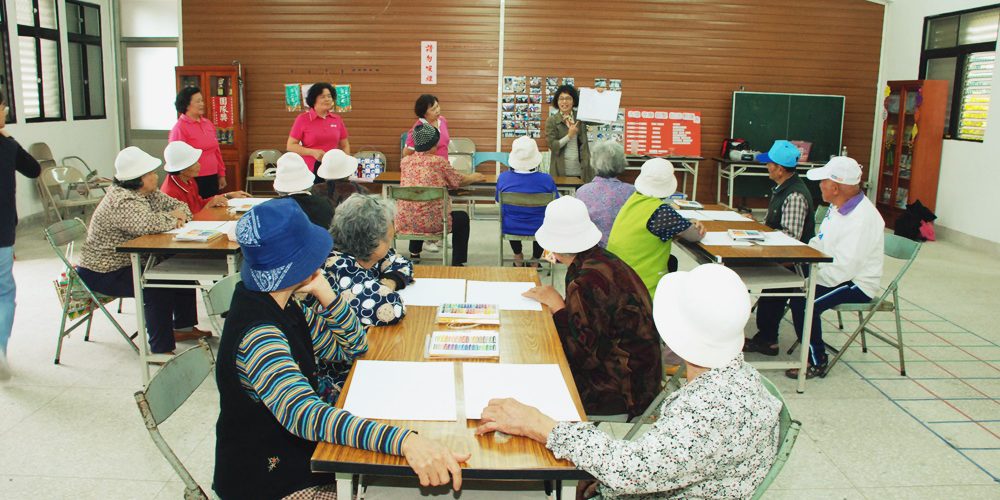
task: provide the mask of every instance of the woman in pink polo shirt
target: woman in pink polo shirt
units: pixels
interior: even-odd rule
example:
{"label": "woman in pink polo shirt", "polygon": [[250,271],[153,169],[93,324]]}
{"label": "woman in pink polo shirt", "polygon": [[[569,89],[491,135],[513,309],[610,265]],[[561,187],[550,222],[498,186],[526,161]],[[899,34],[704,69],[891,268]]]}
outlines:
{"label": "woman in pink polo shirt", "polygon": [[423,123],[432,125],[439,131],[440,135],[439,142],[433,152],[439,156],[448,159],[448,148],[450,137],[446,119],[441,114],[441,109],[440,104],[436,96],[428,94],[424,94],[417,98],[414,109],[416,115],[418,119],[411,128],[407,136],[406,143],[406,147],[403,152],[403,156],[409,156],[415,152],[414,148],[413,129],[417,126]]}
{"label": "woman in pink polo shirt", "polygon": [[216,126],[204,116],[205,106],[203,95],[198,87],[186,87],[177,94],[175,101],[175,108],[180,115],[178,120],[169,135],[169,142],[180,141],[203,151],[198,161],[201,166],[200,172],[194,180],[197,182],[201,196],[210,197],[216,195],[226,187],[225,168],[216,134]]}
{"label": "woman in pink polo shirt", "polygon": [[[310,109],[297,117],[292,126],[286,145],[287,151],[296,153],[307,159],[307,165],[314,174],[325,152],[334,149],[340,149],[350,156],[351,152],[348,137],[348,131],[342,119],[339,115],[332,112],[334,105],[334,88],[330,83],[319,82],[312,85],[306,95],[306,104]],[[309,157],[313,157],[313,161],[308,161]],[[318,178],[317,182],[323,180]]]}

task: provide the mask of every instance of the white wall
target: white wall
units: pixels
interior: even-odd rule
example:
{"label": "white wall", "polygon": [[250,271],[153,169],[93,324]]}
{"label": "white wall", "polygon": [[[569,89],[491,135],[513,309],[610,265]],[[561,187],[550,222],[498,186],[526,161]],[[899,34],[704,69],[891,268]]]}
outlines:
{"label": "white wall", "polygon": [[[58,5],[63,73],[63,87],[66,121],[37,123],[25,123],[21,88],[20,61],[16,22],[10,23],[8,37],[10,42],[13,90],[17,113],[17,123],[8,123],[6,127],[15,139],[26,149],[34,142],[47,142],[57,161],[65,156],[76,155],[84,159],[90,167],[109,177],[113,174],[113,162],[119,148],[119,130],[116,92],[117,86],[114,69],[116,64],[113,52],[110,0],[86,0],[101,7],[106,119],[73,121],[73,108],[70,84],[69,50],[66,32],[66,12],[64,2],[59,0]],[[41,212],[42,206],[33,181],[17,174],[17,213],[22,218]],[[7,19],[16,20],[16,1],[7,1]]]}
{"label": "white wall", "polygon": [[[982,143],[952,140],[944,140],[936,212],[939,218],[936,224],[973,236],[1000,244],[1000,217],[996,216],[995,201],[1000,190],[1000,90],[1000,64],[994,74],[992,101],[985,138]],[[885,18],[885,38],[880,88],[889,80],[909,80],[918,78],[923,25],[924,17],[968,9],[993,5],[997,0],[896,0],[888,5]],[[880,134],[880,124],[876,133]]]}

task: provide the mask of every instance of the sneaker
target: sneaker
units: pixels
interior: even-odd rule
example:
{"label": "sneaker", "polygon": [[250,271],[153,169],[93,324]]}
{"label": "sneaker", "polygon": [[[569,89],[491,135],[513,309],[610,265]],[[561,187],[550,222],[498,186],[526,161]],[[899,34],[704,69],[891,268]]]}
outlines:
{"label": "sneaker", "polygon": [[440,252],[440,247],[437,241],[425,241],[423,249],[428,252],[435,253]]}
{"label": "sneaker", "polygon": [[11,370],[9,364],[7,360],[6,353],[0,351],[0,382],[4,382],[10,380],[12,376]]}
{"label": "sneaker", "polygon": [[[812,379],[818,376],[825,378],[828,365],[825,363],[821,365],[809,365],[806,374],[806,379]],[[799,374],[799,369],[794,368],[786,370],[785,374],[788,378],[797,379]]]}
{"label": "sneaker", "polygon": [[768,356],[777,356],[779,349],[778,344],[770,344],[756,340],[756,337],[745,339],[745,342],[742,351],[746,353],[759,353]]}

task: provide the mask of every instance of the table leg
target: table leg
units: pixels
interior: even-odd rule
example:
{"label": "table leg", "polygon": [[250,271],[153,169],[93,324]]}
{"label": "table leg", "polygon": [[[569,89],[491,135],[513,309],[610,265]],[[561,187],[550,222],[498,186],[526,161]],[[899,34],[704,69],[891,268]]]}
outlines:
{"label": "table leg", "polygon": [[150,373],[148,359],[150,355],[144,308],[144,303],[142,281],[142,265],[141,258],[139,253],[130,253],[134,288],[135,309],[137,332],[138,332],[136,342],[139,348],[139,352],[142,384],[144,388],[148,385],[150,378]]}
{"label": "table leg", "polygon": [[717,194],[716,201],[721,203],[721,195],[723,172],[724,165],[721,161],[717,163]]}
{"label": "table leg", "polygon": [[798,376],[797,393],[803,393],[805,389],[806,374],[808,367],[812,320],[814,305],[815,291],[814,268],[814,264],[808,263],[808,274],[805,285],[806,289],[804,321],[801,346],[800,363]]}
{"label": "table leg", "polygon": [[354,475],[347,473],[335,473],[335,479],[338,499],[353,500],[356,498],[356,491],[354,488]]}
{"label": "table leg", "polygon": [[731,210],[733,207],[734,183],[735,172],[735,168],[730,164],[730,169],[728,181],[728,206]]}
{"label": "table leg", "polygon": [[693,161],[693,180],[692,195],[691,200],[696,202],[697,192],[698,179],[699,167],[699,161]]}
{"label": "table leg", "polygon": [[230,254],[226,256],[227,262],[227,276],[235,274],[239,271],[236,261],[236,254]]}

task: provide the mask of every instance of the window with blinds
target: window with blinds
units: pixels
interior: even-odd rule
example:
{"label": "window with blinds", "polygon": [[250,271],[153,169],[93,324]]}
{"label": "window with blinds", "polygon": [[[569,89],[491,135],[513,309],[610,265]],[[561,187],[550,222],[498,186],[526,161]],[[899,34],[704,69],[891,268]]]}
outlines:
{"label": "window with blinds", "polygon": [[8,109],[5,122],[16,123],[15,102],[11,79],[12,71],[11,72],[10,46],[8,36],[7,10],[4,0],[0,0],[0,50],[2,58],[0,61],[0,93],[4,97],[4,101]]}
{"label": "window with blinds", "polygon": [[106,117],[105,111],[100,6],[73,0],[66,0],[67,35],[69,46],[71,99],[74,119],[98,119]]}
{"label": "window with blinds", "polygon": [[921,56],[920,79],[943,79],[950,83],[945,122],[945,138],[976,141],[982,141],[986,131],[996,54],[996,45],[1000,28],[1000,6],[995,6],[958,12],[925,18],[924,38]]}
{"label": "window with blinds", "polygon": [[55,0],[17,0],[18,43],[20,56],[21,82],[21,89],[23,100],[23,111],[27,122],[64,120],[64,98],[62,94],[62,77],[60,39],[58,27],[58,15]]}

